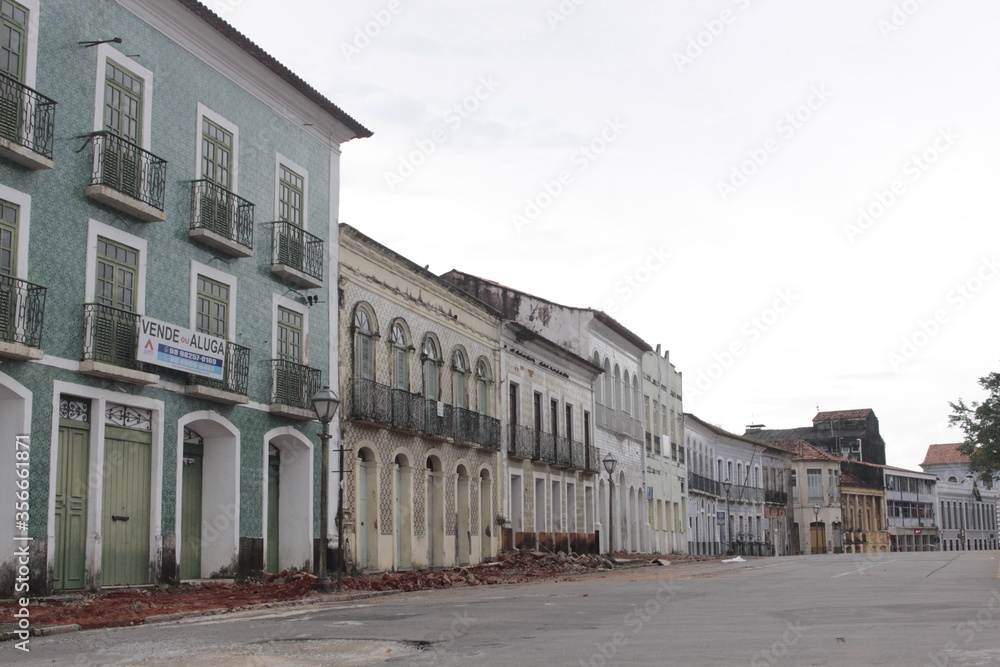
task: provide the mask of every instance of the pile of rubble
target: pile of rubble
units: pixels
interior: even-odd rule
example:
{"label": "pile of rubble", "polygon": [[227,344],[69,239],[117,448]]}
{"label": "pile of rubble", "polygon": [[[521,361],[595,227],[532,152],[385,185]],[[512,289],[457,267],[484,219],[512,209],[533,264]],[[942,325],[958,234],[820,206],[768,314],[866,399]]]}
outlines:
{"label": "pile of rubble", "polygon": [[[401,571],[354,576],[344,580],[344,587],[349,590],[366,591],[384,591],[393,590],[408,591],[445,588],[467,585],[471,586],[520,583],[525,581],[568,573],[612,569],[627,563],[623,562],[616,563],[604,555],[580,555],[524,550],[507,552],[494,561],[471,566],[431,570]],[[648,560],[638,558],[636,564],[647,564]]]}

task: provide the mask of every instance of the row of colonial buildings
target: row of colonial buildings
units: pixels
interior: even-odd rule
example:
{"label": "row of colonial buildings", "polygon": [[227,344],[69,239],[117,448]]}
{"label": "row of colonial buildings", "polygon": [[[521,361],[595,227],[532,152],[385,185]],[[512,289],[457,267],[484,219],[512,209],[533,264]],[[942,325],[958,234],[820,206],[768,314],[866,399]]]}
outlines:
{"label": "row of colonial buildings", "polygon": [[[456,270],[439,277],[338,219],[341,146],[372,133],[196,0],[3,0],[0,6],[0,381],[0,492],[0,590],[11,591],[28,545],[31,591],[72,590],[314,568],[323,535],[345,545],[328,560],[357,570],[418,568],[479,562],[505,549],[774,554],[995,546],[995,511],[969,501],[959,472],[937,506],[934,475],[888,469],[874,415],[819,414],[811,432],[779,433],[756,428],[738,437],[683,411],[682,377],[661,345],[653,347],[603,311],[566,306]],[[332,466],[322,469],[321,430],[310,400],[326,384],[341,397],[340,411],[327,445]],[[343,528],[320,523],[323,482],[330,492],[327,509]]]}

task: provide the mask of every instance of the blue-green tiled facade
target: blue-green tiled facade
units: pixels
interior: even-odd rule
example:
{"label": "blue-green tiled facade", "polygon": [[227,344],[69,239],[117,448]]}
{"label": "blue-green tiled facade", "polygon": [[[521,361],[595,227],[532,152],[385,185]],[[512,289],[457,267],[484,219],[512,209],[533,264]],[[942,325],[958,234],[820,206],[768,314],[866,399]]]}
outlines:
{"label": "blue-green tiled facade", "polygon": [[[0,157],[0,185],[30,199],[30,215],[17,238],[27,245],[27,261],[19,264],[16,277],[46,287],[41,359],[0,355],[0,431],[6,467],[13,461],[13,433],[30,433],[30,520],[32,588],[36,591],[53,589],[61,546],[56,544],[53,451],[58,451],[56,382],[74,386],[95,405],[160,402],[154,411],[153,518],[148,582],[177,580],[181,547],[177,501],[183,466],[178,461],[179,430],[192,413],[203,415],[192,427],[210,435],[227,422],[239,433],[206,437],[206,452],[214,445],[229,453],[223,462],[206,463],[202,494],[209,494],[219,478],[238,506],[238,530],[230,547],[233,559],[217,572],[247,574],[277,565],[263,563],[267,475],[266,434],[285,428],[275,441],[290,469],[312,477],[313,516],[309,532],[281,536],[303,543],[281,554],[280,566],[307,566],[319,525],[319,424],[306,418],[284,416],[270,411],[276,296],[289,300],[308,318],[305,365],[321,371],[323,384],[331,384],[330,368],[336,366],[336,343],[331,341],[329,305],[336,304],[336,264],[324,263],[323,287],[306,289],[272,273],[272,222],[277,219],[277,162],[279,154],[306,171],[306,231],[336,245],[336,219],[339,142],[364,134],[303,93],[300,84],[280,77],[241,47],[237,33],[228,34],[192,10],[197,3],[175,0],[152,0],[127,3],[135,12],[112,0],[39,0],[25,5],[38,27],[29,36],[37,65],[30,87],[57,101],[52,168],[34,170]],[[91,220],[146,242],[144,306],[139,314],[183,327],[192,328],[192,261],[223,273],[236,285],[229,341],[251,349],[245,404],[234,405],[184,394],[188,377],[179,371],[146,367],[160,378],[151,386],[120,378],[103,378],[82,372],[85,300]],[[167,161],[163,221],[144,222],[129,213],[86,196],[94,155],[88,135],[94,132],[99,56],[138,64],[153,74],[142,103],[151,106],[147,151]],[[199,103],[238,129],[236,192],[254,204],[253,257],[235,257],[188,237],[192,211],[192,181],[199,178]],[[87,523],[86,586],[102,585],[102,563],[93,549],[102,534],[101,515],[94,507],[103,500],[91,488]],[[280,489],[302,496],[280,516],[305,515],[306,485],[292,481]],[[7,544],[0,550],[0,586],[10,591],[14,569]],[[339,129],[338,139],[323,138],[322,128],[304,120],[318,115]],[[11,508],[0,507],[0,519],[20,535]],[[102,464],[92,439],[89,462],[92,479]],[[117,38],[121,43],[87,47],[79,42]],[[0,488],[16,479],[0,470]],[[304,295],[318,296],[318,305],[305,306]],[[172,17],[162,25],[155,25],[160,13]],[[233,482],[228,481],[232,466],[239,466]],[[198,44],[208,36],[219,44]],[[303,451],[312,462],[303,467]],[[229,71],[251,74],[227,77]]]}

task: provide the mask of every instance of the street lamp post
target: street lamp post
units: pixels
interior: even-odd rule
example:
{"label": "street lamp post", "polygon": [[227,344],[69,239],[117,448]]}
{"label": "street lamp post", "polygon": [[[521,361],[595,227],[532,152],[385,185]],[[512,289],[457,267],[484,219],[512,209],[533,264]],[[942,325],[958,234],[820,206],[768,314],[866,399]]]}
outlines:
{"label": "street lamp post", "polygon": [[[818,516],[821,509],[821,507],[817,504],[812,507],[814,514],[814,524],[818,524]],[[825,536],[825,530],[824,532],[824,538]],[[818,551],[815,553],[819,553]]]}
{"label": "street lamp post", "polygon": [[[317,578],[313,585],[313,589],[324,592],[330,592],[331,584],[327,569],[327,554],[329,546],[328,502],[329,490],[329,441],[331,437],[328,426],[335,416],[340,404],[340,398],[327,386],[325,386],[311,398],[313,408],[322,426],[322,432],[320,436],[322,449],[321,456],[321,489],[320,528],[321,532],[319,554],[317,569]],[[338,508],[338,536],[340,556],[343,560],[342,547],[343,485],[341,481],[340,486]],[[343,471],[343,449],[340,448],[340,470]],[[340,568],[338,568],[338,591],[340,587]]]}
{"label": "street lamp post", "polygon": [[609,487],[608,491],[609,499],[608,536],[608,554],[613,553],[613,492],[611,486],[613,473],[617,463],[617,459],[609,452],[603,460],[604,466],[609,475]]}
{"label": "street lamp post", "polygon": [[727,546],[731,544],[732,538],[731,534],[730,503],[730,495],[731,483],[728,477],[726,478],[722,485],[724,489],[726,497],[726,516],[725,520],[726,530],[726,538]]}

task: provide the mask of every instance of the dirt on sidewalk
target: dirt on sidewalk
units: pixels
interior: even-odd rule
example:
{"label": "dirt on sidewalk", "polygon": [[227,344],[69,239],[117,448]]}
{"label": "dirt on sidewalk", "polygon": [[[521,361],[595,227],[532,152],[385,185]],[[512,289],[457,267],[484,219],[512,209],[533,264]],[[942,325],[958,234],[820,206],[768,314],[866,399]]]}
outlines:
{"label": "dirt on sidewalk", "polygon": [[[136,625],[153,616],[211,610],[233,610],[316,597],[322,595],[312,591],[313,575],[303,572],[287,571],[257,580],[236,581],[198,581],[170,587],[129,588],[98,593],[83,593],[33,600],[29,606],[31,626],[60,625],[78,625],[84,629]],[[520,550],[504,553],[493,561],[473,566],[370,574],[344,577],[341,594],[375,591],[410,591],[484,585],[510,584],[574,573],[581,573],[651,565],[658,560],[663,564],[696,560],[692,557],[618,553],[611,559],[601,555],[579,555]],[[16,600],[0,600],[0,630],[8,629],[19,606]],[[335,600],[338,593],[328,596]]]}

